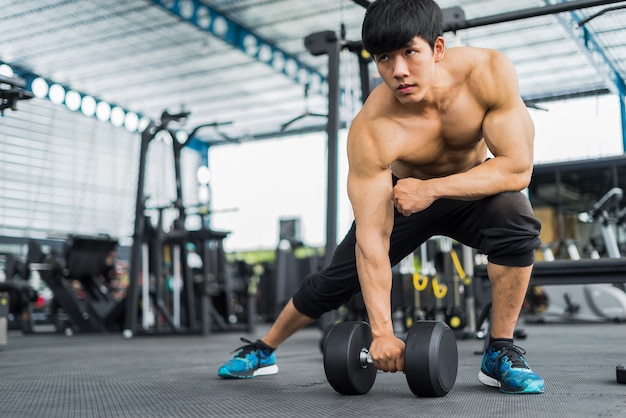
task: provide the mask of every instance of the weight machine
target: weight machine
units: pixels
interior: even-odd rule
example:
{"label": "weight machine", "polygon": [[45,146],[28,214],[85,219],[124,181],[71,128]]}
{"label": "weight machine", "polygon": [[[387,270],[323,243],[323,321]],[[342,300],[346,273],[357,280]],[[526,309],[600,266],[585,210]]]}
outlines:
{"label": "weight machine", "polygon": [[[626,321],[626,292],[612,284],[602,283],[595,283],[591,277],[590,282],[585,284],[576,284],[568,283],[567,287],[550,285],[543,287],[543,291],[549,302],[546,311],[539,314],[535,320],[540,321]],[[591,258],[602,264],[606,259],[620,259],[621,255],[617,240],[616,229],[617,223],[615,213],[623,196],[623,190],[618,187],[613,187],[606,193],[588,210],[578,213],[577,219],[585,225],[589,231],[589,244],[581,243],[586,247]],[[574,240],[566,240],[564,244],[570,261],[580,261],[582,257]],[[556,261],[550,249],[544,246],[543,252],[545,263]],[[593,235],[599,232],[601,239],[594,240]]]}
{"label": "weight machine", "polygon": [[118,300],[109,290],[103,282],[101,277],[109,268],[113,268],[109,257],[117,248],[118,242],[107,236],[92,237],[72,235],[62,245],[63,254],[45,254],[39,243],[33,240],[28,241],[27,265],[30,273],[36,271],[53,293],[48,320],[60,332],[70,335],[74,333],[102,332],[121,328],[124,316],[124,299]]}
{"label": "weight machine", "polygon": [[[166,110],[158,123],[151,122],[141,134],[141,142],[133,242],[131,249],[128,291],[125,324],[123,334],[127,339],[138,333],[194,333],[205,335],[210,334],[213,323],[221,330],[227,330],[240,328],[253,329],[255,318],[251,313],[254,309],[254,294],[244,285],[236,288],[234,279],[228,267],[222,243],[229,233],[209,229],[203,216],[202,228],[191,232],[185,228],[187,212],[183,204],[180,161],[182,150],[202,127],[218,127],[219,123],[204,124],[195,128],[184,141],[179,141],[177,135],[169,126],[171,122],[178,122],[189,116],[188,111],[170,115]],[[161,132],[167,132],[172,138],[176,192],[176,198],[170,205],[150,208],[146,205],[145,182],[147,153],[150,143]],[[178,214],[169,231],[164,232],[163,213],[165,209],[175,209]],[[189,263],[190,251],[193,247],[202,261],[202,266],[194,271]],[[147,214],[149,210],[157,211],[156,225],[152,225]],[[241,313],[236,310],[247,309],[248,315],[240,321]],[[241,279],[249,283],[250,276]]]}

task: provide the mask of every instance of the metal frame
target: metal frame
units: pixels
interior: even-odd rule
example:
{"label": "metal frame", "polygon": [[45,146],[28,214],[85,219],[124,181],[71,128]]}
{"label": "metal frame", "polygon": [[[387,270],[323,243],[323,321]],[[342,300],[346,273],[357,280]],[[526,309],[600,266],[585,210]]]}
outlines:
{"label": "metal frame", "polygon": [[[584,54],[590,63],[602,77],[610,90],[619,97],[622,137],[622,153],[626,148],[626,84],[623,78],[613,62],[606,54],[596,39],[593,33],[580,23],[585,20],[574,11],[571,11],[567,14],[560,14],[555,16],[566,32]],[[569,4],[560,0],[562,4]]]}
{"label": "metal frame", "polygon": [[[220,39],[250,56],[291,78],[297,82],[304,85],[316,79],[311,85],[321,87],[326,80],[323,74],[312,67],[300,61],[289,53],[218,11],[200,0],[152,0],[152,2],[201,29]],[[303,79],[301,72],[306,72],[307,79]]]}

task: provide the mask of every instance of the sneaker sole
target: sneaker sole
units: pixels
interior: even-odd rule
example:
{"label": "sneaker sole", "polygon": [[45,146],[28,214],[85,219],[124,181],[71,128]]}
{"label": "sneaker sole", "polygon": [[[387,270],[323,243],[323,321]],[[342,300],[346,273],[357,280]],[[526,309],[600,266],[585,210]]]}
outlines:
{"label": "sneaker sole", "polygon": [[253,374],[254,377],[259,376],[264,376],[277,374],[279,370],[277,365],[275,364],[273,365],[267,366],[257,369]]}
{"label": "sneaker sole", "polygon": [[225,379],[249,379],[254,377],[261,376],[273,375],[278,373],[278,367],[275,363],[274,365],[267,366],[257,369],[251,373],[228,373],[230,372],[220,373],[218,371],[218,376]]}
{"label": "sneaker sole", "polygon": [[485,374],[480,370],[478,377],[480,383],[487,386],[499,388],[501,392],[509,394],[539,394],[544,392],[543,387],[539,388],[540,387],[531,386],[522,391],[509,391],[501,387],[501,382]]}
{"label": "sneaker sole", "polygon": [[502,384],[497,380],[488,376],[481,371],[483,370],[481,370],[478,375],[479,382],[482,384],[487,386],[499,388]]}

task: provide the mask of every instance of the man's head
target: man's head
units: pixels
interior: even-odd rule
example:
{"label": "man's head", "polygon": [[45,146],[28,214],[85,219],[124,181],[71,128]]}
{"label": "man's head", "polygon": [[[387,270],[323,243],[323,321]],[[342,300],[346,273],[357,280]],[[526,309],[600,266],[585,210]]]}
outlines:
{"label": "man's head", "polygon": [[392,51],[403,47],[417,36],[422,38],[433,48],[436,39],[443,34],[443,17],[441,9],[435,1],[431,0],[375,0],[367,9],[362,27],[362,40],[365,48],[370,54],[375,55]]}

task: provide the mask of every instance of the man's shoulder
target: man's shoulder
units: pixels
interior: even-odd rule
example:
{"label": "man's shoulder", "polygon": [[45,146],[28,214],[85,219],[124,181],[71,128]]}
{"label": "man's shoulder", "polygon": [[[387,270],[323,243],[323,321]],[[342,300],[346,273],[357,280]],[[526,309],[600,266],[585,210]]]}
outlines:
{"label": "man's shoulder", "polygon": [[468,46],[460,46],[458,47],[453,47],[446,50],[446,60],[456,66],[460,64],[464,64],[470,67],[485,65],[495,60],[506,59],[506,56],[500,51],[494,49]]}

